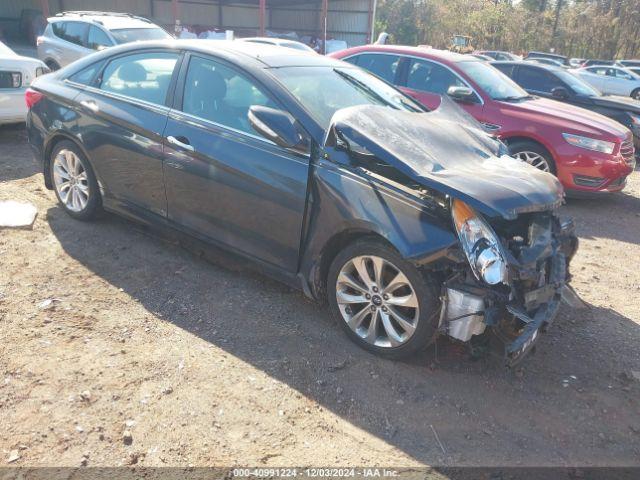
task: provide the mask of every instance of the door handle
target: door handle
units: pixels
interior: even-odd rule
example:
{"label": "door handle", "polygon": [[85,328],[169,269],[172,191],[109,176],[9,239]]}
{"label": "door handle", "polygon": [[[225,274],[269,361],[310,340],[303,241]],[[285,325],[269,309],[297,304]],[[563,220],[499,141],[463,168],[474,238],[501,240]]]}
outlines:
{"label": "door handle", "polygon": [[82,106],[94,112],[98,111],[98,106],[95,101],[89,100],[83,100],[79,102]]}
{"label": "door handle", "polygon": [[173,136],[167,136],[166,139],[170,144],[177,146],[187,151],[193,152],[194,151],[194,147],[188,143],[188,141],[185,137],[181,137],[177,138]]}

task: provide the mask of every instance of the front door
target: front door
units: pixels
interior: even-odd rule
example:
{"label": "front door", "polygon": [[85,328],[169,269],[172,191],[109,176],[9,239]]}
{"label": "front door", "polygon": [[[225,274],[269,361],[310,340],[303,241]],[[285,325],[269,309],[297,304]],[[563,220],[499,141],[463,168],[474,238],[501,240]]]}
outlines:
{"label": "front door", "polygon": [[181,94],[177,91],[178,105],[170,112],[165,134],[165,176],[170,219],[188,229],[213,239],[245,254],[292,272],[296,272],[306,199],[309,158],[307,154],[282,148],[260,136],[250,126],[247,115],[252,104],[281,108],[277,101],[251,76],[219,59],[192,55],[188,61]]}
{"label": "front door", "polygon": [[143,53],[128,54],[114,58],[106,66],[92,86],[85,89],[77,98],[80,108],[78,119],[78,127],[96,173],[106,188],[105,194],[126,205],[152,211],[166,217],[166,199],[163,176],[163,133],[168,116],[167,95],[172,76],[180,54],[174,51],[150,51]]}
{"label": "front door", "polygon": [[[447,67],[438,63],[425,59],[411,58],[407,58],[408,64],[405,71],[406,76],[401,82],[401,89],[406,93],[433,110],[439,107],[442,97],[446,95],[450,86],[461,86],[468,87],[469,85]],[[479,121],[484,121],[482,113],[483,107],[481,100],[477,95],[473,102],[458,103],[461,107]]]}

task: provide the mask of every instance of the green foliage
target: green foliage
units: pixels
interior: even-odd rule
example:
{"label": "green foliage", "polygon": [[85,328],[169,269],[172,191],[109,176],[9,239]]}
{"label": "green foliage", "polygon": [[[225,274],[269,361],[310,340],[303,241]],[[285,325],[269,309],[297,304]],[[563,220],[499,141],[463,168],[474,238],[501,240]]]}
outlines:
{"label": "green foliage", "polygon": [[532,50],[551,50],[570,56],[596,58],[629,57],[640,57],[640,1],[636,0],[402,0],[378,0],[376,20],[376,32],[385,31],[390,34],[394,43],[411,45],[428,44],[438,48],[448,48],[455,34],[472,36],[476,49],[502,49],[520,53]]}

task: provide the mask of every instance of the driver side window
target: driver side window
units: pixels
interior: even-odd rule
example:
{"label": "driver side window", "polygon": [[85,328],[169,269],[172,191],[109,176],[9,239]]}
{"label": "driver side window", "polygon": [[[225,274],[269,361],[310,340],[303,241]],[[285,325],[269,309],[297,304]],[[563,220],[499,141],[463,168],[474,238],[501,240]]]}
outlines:
{"label": "driver side window", "polygon": [[467,86],[455,74],[448,69],[440,65],[425,60],[411,59],[407,80],[407,87],[416,90],[424,91],[444,95],[451,86]]}
{"label": "driver side window", "polygon": [[255,105],[279,108],[277,104],[249,77],[219,62],[199,57],[192,57],[189,63],[184,88],[182,111],[200,118],[211,121],[224,126],[252,134],[256,133],[248,121],[248,112],[250,107]]}

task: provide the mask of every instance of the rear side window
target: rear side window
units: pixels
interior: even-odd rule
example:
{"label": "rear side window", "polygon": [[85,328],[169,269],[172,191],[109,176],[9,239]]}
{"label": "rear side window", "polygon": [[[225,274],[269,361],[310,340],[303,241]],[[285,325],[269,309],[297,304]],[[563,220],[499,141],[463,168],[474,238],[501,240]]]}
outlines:
{"label": "rear side window", "polygon": [[130,55],[117,58],[111,61],[104,70],[100,84],[100,90],[116,93],[155,104],[161,105],[165,104],[170,81],[179,55],[177,53],[151,52],[140,54]]}
{"label": "rear side window", "polygon": [[53,25],[54,34],[58,37],[71,43],[81,46],[86,46],[86,38],[89,24],[81,22],[55,22]]}
{"label": "rear side window", "polygon": [[248,111],[251,106],[256,105],[278,108],[274,101],[250,78],[241,73],[218,62],[208,59],[193,56],[189,63],[184,89],[182,111],[231,128],[249,133],[255,133],[248,120]]}
{"label": "rear side window", "polygon": [[440,94],[446,94],[450,86],[467,86],[456,75],[445,67],[429,61],[424,60],[412,59],[409,69],[406,86],[411,89]]}
{"label": "rear side window", "polygon": [[77,83],[84,85],[89,85],[95,77],[97,73],[100,69],[103,63],[104,62],[99,62],[91,65],[68,77],[68,80]]}
{"label": "rear side window", "polygon": [[382,54],[363,54],[346,60],[357,65],[367,70],[390,83],[394,83],[395,78],[398,67],[400,61],[400,57],[396,55]]}
{"label": "rear side window", "polygon": [[106,33],[101,29],[95,26],[90,26],[88,36],[87,46],[91,49],[96,50],[102,49],[113,45],[113,43]]}

